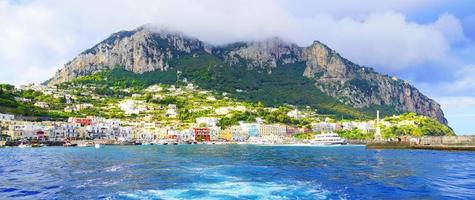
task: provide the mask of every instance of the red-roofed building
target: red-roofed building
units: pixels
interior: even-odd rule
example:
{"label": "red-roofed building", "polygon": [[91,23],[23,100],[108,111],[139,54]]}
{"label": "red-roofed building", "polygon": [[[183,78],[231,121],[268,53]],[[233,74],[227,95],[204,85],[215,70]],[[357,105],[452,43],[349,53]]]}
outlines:
{"label": "red-roofed building", "polygon": [[210,129],[208,128],[194,128],[193,131],[194,129],[195,137],[195,141],[209,141],[211,140],[210,133]]}
{"label": "red-roofed building", "polygon": [[73,121],[76,123],[81,124],[81,126],[88,126],[92,125],[92,119],[88,118],[77,118]]}

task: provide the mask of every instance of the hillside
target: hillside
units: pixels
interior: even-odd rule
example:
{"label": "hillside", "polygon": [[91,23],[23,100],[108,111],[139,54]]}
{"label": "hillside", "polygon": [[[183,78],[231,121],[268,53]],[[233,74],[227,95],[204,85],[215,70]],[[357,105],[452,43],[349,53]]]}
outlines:
{"label": "hillside", "polygon": [[238,99],[264,103],[270,106],[288,104],[313,107],[321,113],[357,118],[372,116],[376,109],[382,110],[383,115],[399,114],[407,112],[412,112],[434,118],[442,123],[448,124],[439,104],[421,93],[415,88],[404,81],[380,74],[369,68],[360,66],[349,61],[325,45],[317,41],[307,47],[302,47],[274,38],[263,41],[235,43],[223,46],[214,46],[179,33],[161,30],[155,31],[147,27],[141,27],[132,31],[124,31],[113,34],[105,40],[80,54],[57,72],[55,76],[46,82],[50,86],[104,70],[119,69],[138,74],[137,79],[153,74],[159,76],[177,77],[177,70],[182,73],[178,75],[181,82],[185,79],[206,89],[229,93]]}
{"label": "hillside", "polygon": [[[222,130],[242,122],[272,124],[280,124],[299,128],[314,129],[315,132],[304,133],[295,136],[300,139],[311,137],[319,131],[319,125],[330,123],[346,128],[337,131],[343,138],[372,140],[374,132],[374,120],[340,120],[341,116],[335,115],[321,115],[309,106],[305,107],[299,107],[288,105],[282,105],[278,107],[267,107],[260,102],[253,103],[236,99],[229,94],[205,90],[189,83],[178,82],[179,87],[175,87],[174,72],[164,73],[152,72],[137,74],[118,68],[87,75],[61,84],[56,87],[43,87],[35,85],[24,86],[20,89],[9,85],[0,85],[0,113],[15,114],[16,117],[34,121],[53,120],[65,121],[69,117],[84,117],[91,116],[122,121],[126,127],[129,123],[146,122],[152,122],[163,127],[174,127],[178,129],[189,129],[196,125],[196,118],[214,118],[218,120],[217,124]],[[393,138],[403,135],[420,136],[439,135],[455,135],[451,129],[433,119],[412,113],[388,117],[383,120],[381,128],[384,138]],[[367,124],[362,128],[356,125],[360,123]],[[170,84],[162,84],[157,82],[164,82]]]}

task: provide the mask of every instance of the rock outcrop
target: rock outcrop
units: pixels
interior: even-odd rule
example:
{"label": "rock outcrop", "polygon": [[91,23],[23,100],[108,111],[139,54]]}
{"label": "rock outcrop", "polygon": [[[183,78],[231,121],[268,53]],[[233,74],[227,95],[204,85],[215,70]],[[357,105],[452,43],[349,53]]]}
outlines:
{"label": "rock outcrop", "polygon": [[271,74],[274,68],[304,61],[306,68],[302,75],[314,81],[317,88],[338,101],[357,108],[364,108],[375,106],[392,109],[398,112],[413,112],[435,118],[446,125],[447,123],[439,104],[426,96],[405,81],[377,73],[373,69],[357,65],[342,57],[338,53],[317,41],[307,47],[302,47],[274,38],[262,41],[236,43],[225,46],[216,47],[194,38],[188,37],[180,33],[165,31],[152,31],[148,28],[142,27],[132,31],[124,31],[113,34],[108,38],[90,49],[85,51],[69,62],[50,79],[46,84],[53,85],[74,79],[78,77],[106,69],[121,67],[135,73],[142,73],[159,70],[164,71],[169,70],[173,61],[183,55],[208,54],[220,59],[230,65],[245,64],[248,70],[256,70],[256,74],[263,71]]}
{"label": "rock outcrop", "polygon": [[327,94],[338,99],[344,103],[355,107],[362,108],[376,105],[381,106],[388,106],[399,112],[414,112],[438,119],[441,123],[448,124],[438,103],[424,95],[414,87],[402,80],[377,73],[373,69],[359,66],[343,58],[336,52],[320,42],[316,41],[302,52],[307,65],[304,76],[316,80],[315,86]]}

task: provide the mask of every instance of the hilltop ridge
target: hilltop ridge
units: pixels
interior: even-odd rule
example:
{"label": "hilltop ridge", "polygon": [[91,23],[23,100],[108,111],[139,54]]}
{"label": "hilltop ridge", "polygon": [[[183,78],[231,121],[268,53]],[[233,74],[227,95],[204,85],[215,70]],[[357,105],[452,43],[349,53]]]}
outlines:
{"label": "hilltop ridge", "polygon": [[[182,77],[193,81],[207,89],[213,89],[234,94],[247,100],[262,101],[272,104],[288,103],[314,106],[324,112],[346,112],[352,109],[361,113],[372,113],[377,109],[382,110],[383,115],[400,114],[406,112],[413,112],[434,118],[444,124],[448,124],[439,104],[423,94],[405,81],[377,73],[371,68],[360,66],[344,58],[324,44],[317,41],[307,47],[302,47],[278,38],[272,38],[261,41],[252,41],[240,42],[219,46],[215,46],[181,33],[167,30],[156,30],[143,26],[131,31],[122,31],[113,34],[108,38],[82,53],[66,64],[46,83],[52,85],[73,80],[79,77],[92,74],[104,70],[119,68],[138,74],[157,72],[175,73],[179,70],[183,72]],[[335,103],[328,103],[331,99]]]}

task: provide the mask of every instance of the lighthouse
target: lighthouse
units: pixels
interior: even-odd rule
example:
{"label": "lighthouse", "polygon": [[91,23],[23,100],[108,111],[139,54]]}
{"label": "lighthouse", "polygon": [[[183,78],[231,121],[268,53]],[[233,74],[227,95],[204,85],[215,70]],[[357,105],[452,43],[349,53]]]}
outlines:
{"label": "lighthouse", "polygon": [[381,141],[382,139],[382,137],[380,127],[379,111],[378,109],[377,112],[376,127],[374,138],[377,141]]}

